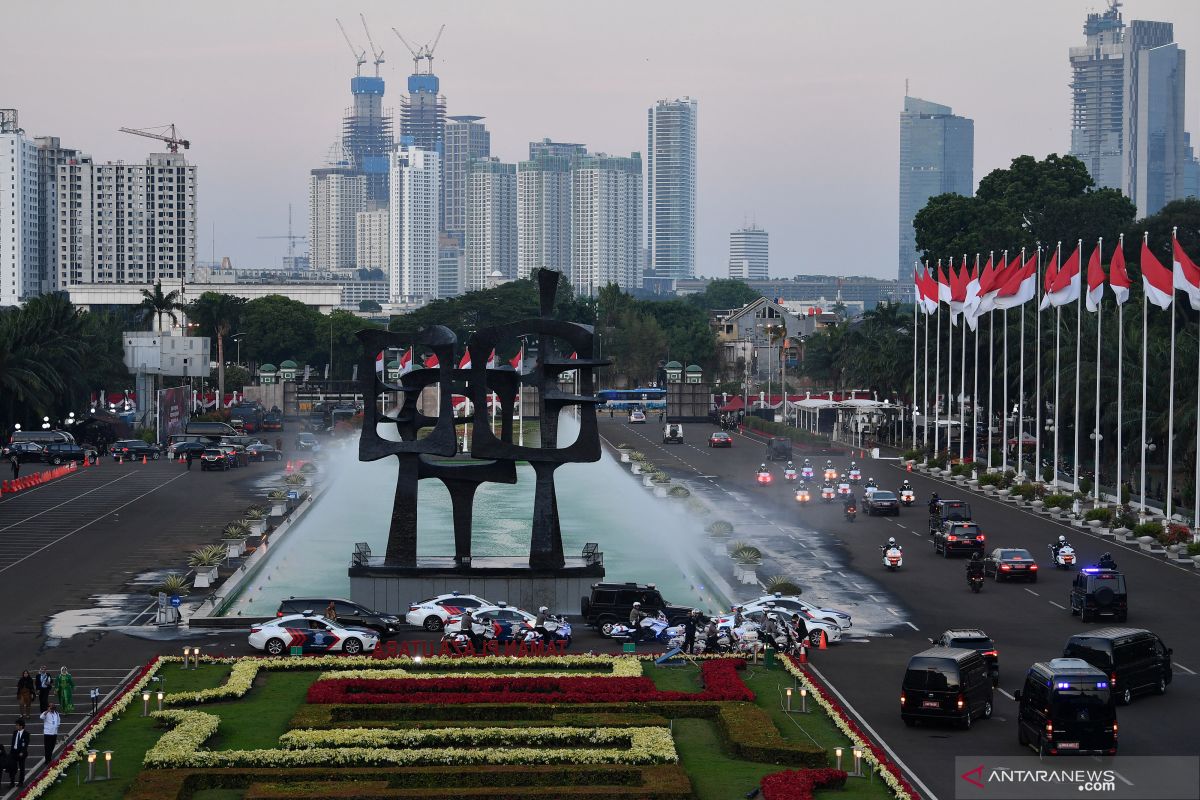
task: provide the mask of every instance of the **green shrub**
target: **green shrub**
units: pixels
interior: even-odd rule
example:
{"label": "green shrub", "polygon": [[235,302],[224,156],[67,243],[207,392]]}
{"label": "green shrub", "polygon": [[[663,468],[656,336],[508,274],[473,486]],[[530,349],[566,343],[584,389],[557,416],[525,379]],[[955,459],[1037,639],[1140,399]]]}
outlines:
{"label": "green shrub", "polygon": [[293,473],[285,478],[285,483],[290,486],[301,486],[306,484],[307,480],[304,476],[297,473]]}
{"label": "green shrub", "polygon": [[1120,527],[1132,530],[1138,523],[1138,516],[1127,508],[1123,508],[1116,516],[1114,527]]}
{"label": "green shrub", "polygon": [[1123,484],[1120,491],[1122,505],[1128,505],[1130,501],[1130,495],[1131,495],[1129,487]]}
{"label": "green shrub", "polygon": [[744,546],[733,551],[731,556],[737,563],[746,565],[758,563],[762,557],[761,551],[757,548],[752,546]]}
{"label": "green shrub", "polygon": [[979,481],[981,486],[1000,486],[1004,480],[1004,476],[999,473],[985,473],[980,476]]}
{"label": "green shrub", "polygon": [[1057,508],[1068,509],[1071,507],[1073,498],[1068,495],[1060,493],[1053,493],[1043,496],[1044,504],[1047,509],[1052,509]]}
{"label": "green shrub", "polygon": [[739,758],[750,761],[814,767],[827,766],[829,757],[823,747],[806,742],[789,742],[783,739],[768,714],[756,705],[749,703],[721,703],[717,718],[718,728],[725,742]]}
{"label": "green shrub", "polygon": [[186,595],[190,590],[190,586],[185,577],[177,573],[169,573],[163,579],[158,586],[154,587],[150,592],[151,596],[157,596],[159,592],[169,595]]}
{"label": "green shrub", "polygon": [[731,535],[734,529],[733,524],[725,520],[716,520],[707,527],[707,531],[711,536],[718,537]]}
{"label": "green shrub", "polygon": [[830,446],[830,440],[824,436],[819,436],[792,426],[767,420],[754,416],[746,416],[743,422],[747,428],[766,434],[774,436],[780,436],[791,439],[795,443],[814,445],[825,447]]}
{"label": "green shrub", "polygon": [[767,578],[762,582],[768,594],[778,593],[786,595],[800,595],[802,592],[800,585],[792,579],[783,575],[775,575]]}
{"label": "green shrub", "polygon": [[1027,482],[1017,486],[1013,489],[1013,493],[1027,501],[1032,500],[1036,495],[1036,490],[1033,484]]}
{"label": "green shrub", "polygon": [[260,520],[266,518],[266,511],[262,506],[256,505],[251,505],[245,510],[244,515],[245,519],[250,520]]}
{"label": "green shrub", "polygon": [[208,568],[222,564],[227,559],[227,550],[225,546],[213,544],[201,547],[189,554],[187,562],[190,567],[201,569]]}
{"label": "green shrub", "polygon": [[948,459],[947,455],[944,451],[936,456],[932,456],[927,459],[926,463],[929,468],[936,469],[945,469]]}
{"label": "green shrub", "polygon": [[243,538],[249,535],[249,529],[241,520],[229,523],[222,528],[221,535],[223,539],[228,539],[233,540]]}
{"label": "green shrub", "polygon": [[1105,524],[1110,523],[1114,516],[1113,510],[1109,508],[1094,508],[1084,513],[1084,519],[1089,521],[1098,520]]}
{"label": "green shrub", "polygon": [[973,471],[973,465],[966,463],[959,463],[951,466],[951,474],[954,476],[970,476]]}
{"label": "green shrub", "polygon": [[1200,555],[1200,542],[1193,542],[1186,545],[1186,552],[1189,557]]}
{"label": "green shrub", "polygon": [[686,487],[680,486],[673,486],[668,493],[671,497],[680,498],[685,498],[689,497],[691,493]]}
{"label": "green shrub", "polygon": [[922,458],[923,454],[921,450],[907,450],[902,455],[902,459],[907,460],[916,461]]}
{"label": "green shrub", "polygon": [[287,491],[283,489],[275,489],[268,492],[267,498],[273,500],[285,500],[287,497]]}
{"label": "green shrub", "polygon": [[1154,521],[1149,521],[1135,525],[1132,529],[1132,532],[1135,537],[1150,536],[1156,539],[1164,533],[1161,523]]}
{"label": "green shrub", "polygon": [[1081,493],[1085,495],[1089,495],[1093,488],[1093,483],[1091,479],[1083,476],[1080,476],[1079,485]]}

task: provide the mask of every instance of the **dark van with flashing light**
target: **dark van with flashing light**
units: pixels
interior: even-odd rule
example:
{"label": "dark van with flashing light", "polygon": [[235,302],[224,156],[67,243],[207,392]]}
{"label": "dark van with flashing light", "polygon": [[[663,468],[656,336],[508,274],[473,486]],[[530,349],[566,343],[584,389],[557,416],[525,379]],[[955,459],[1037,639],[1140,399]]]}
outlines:
{"label": "dark van with flashing light", "polygon": [[911,726],[920,721],[945,721],[956,722],[966,729],[970,728],[974,718],[990,719],[993,709],[993,687],[988,663],[981,653],[973,649],[933,647],[915,655],[909,661],[903,681],[901,695],[901,715],[905,724]]}
{"label": "dark van with flashing light", "polygon": [[1023,688],[1013,693],[1018,705],[1018,741],[1020,745],[1031,747],[1041,755],[1114,755],[1117,750],[1117,716],[1108,675],[1080,658],[1059,658],[1046,663],[1040,662],[1030,666]]}
{"label": "dark van with flashing light", "polygon": [[1149,630],[1120,627],[1109,627],[1073,636],[1069,639],[1063,653],[1065,657],[1082,659],[1108,675],[1112,692],[1119,703],[1128,704],[1136,694],[1148,693],[1165,694],[1167,685],[1172,682],[1173,674],[1171,660],[1172,650],[1155,634]]}

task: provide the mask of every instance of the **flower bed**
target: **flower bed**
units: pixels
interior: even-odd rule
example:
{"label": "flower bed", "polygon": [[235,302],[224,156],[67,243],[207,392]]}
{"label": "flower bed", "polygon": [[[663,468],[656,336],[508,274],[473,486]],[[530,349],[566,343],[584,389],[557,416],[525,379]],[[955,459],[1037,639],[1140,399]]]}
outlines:
{"label": "flower bed", "polygon": [[[676,762],[677,756],[670,731],[662,728],[635,728],[616,731],[610,739],[629,742],[628,748],[599,747],[595,748],[531,747],[506,746],[478,749],[467,747],[420,748],[415,739],[404,743],[397,740],[393,747],[376,742],[376,746],[341,746],[333,741],[342,731],[295,732],[290,744],[303,744],[306,732],[315,741],[323,740],[335,746],[317,746],[301,749],[205,751],[200,748],[218,729],[220,718],[206,712],[176,710],[153,713],[154,718],[176,723],[144,757],[143,766],[151,768],[298,767],[323,766],[334,768],[356,766],[477,765],[504,764],[651,764]],[[468,735],[463,729],[451,729],[459,734],[448,734],[443,730],[420,732],[382,731],[364,733],[405,735],[411,733],[425,733],[422,743],[436,742],[443,737],[449,741],[460,741]],[[520,731],[506,731],[512,743],[520,740]],[[469,734],[481,735],[486,729],[474,729]],[[497,739],[505,734],[495,733]]]}
{"label": "flower bed", "polygon": [[381,704],[431,703],[444,704],[485,703],[586,703],[698,701],[753,701],[754,696],[735,673],[745,662],[739,659],[705,661],[701,666],[705,690],[698,693],[658,691],[650,679],[602,677],[532,678],[517,677],[495,678],[388,679],[380,680],[352,678],[317,681],[309,688],[307,699],[312,704]]}
{"label": "flower bed", "polygon": [[760,784],[764,800],[811,800],[816,789],[843,787],[848,776],[844,770],[828,769],[790,770],[770,774],[763,777]]}
{"label": "flower bed", "polygon": [[[519,659],[520,663],[516,665],[507,665],[507,669],[521,669],[520,674],[491,671],[484,669],[453,670],[426,668],[425,663],[399,668],[386,668],[351,670],[335,670],[322,673],[319,680],[346,679],[383,679],[402,678],[425,679],[454,678],[465,671],[470,673],[472,678],[505,678],[528,677],[551,678],[582,677],[640,677],[644,674],[641,661],[635,658],[617,658],[606,663],[578,664],[571,669],[563,670],[557,669],[556,659],[545,659],[551,663],[544,668],[538,659]],[[483,666],[505,666],[490,663]],[[608,668],[609,672],[599,671]]]}
{"label": "flower bed", "polygon": [[788,656],[781,660],[785,668],[808,690],[837,726],[863,753],[863,760],[878,772],[899,800],[919,800],[920,796],[904,777],[898,766],[887,756],[886,752],[864,733],[828,690],[792,657]]}
{"label": "flower bed", "polygon": [[280,739],[280,745],[285,749],[305,749],[339,747],[425,748],[435,745],[444,747],[549,746],[594,746],[631,745],[633,739],[643,728],[563,727],[538,727],[522,728],[500,727],[475,728],[449,727],[451,728],[419,729],[345,728],[322,730],[295,730],[285,733]]}

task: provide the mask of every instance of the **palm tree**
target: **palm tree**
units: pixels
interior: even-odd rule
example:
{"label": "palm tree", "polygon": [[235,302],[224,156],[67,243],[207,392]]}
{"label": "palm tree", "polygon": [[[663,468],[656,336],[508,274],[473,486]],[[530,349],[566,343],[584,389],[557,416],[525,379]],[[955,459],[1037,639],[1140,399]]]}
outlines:
{"label": "palm tree", "polygon": [[153,290],[141,289],[143,299],[139,306],[143,320],[155,318],[157,322],[157,332],[163,332],[162,319],[164,315],[169,317],[174,324],[179,320],[174,312],[183,308],[179,301],[181,293],[178,289],[165,294],[162,290],[161,281],[156,281]]}
{"label": "palm tree", "polygon": [[223,402],[225,383],[224,339],[233,331],[240,320],[241,314],[246,302],[244,298],[216,292],[205,292],[187,308],[187,313],[190,318],[200,324],[201,330],[217,340],[218,380],[218,403]]}

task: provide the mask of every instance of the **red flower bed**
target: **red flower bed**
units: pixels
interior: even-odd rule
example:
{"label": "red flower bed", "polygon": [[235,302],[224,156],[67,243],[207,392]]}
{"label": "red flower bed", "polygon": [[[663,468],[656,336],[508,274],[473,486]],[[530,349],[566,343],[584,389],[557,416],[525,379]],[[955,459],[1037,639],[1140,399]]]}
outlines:
{"label": "red flower bed", "polygon": [[704,690],[697,693],[657,690],[650,678],[578,677],[552,678],[520,677],[505,678],[355,679],[334,679],[315,682],[308,690],[307,701],[314,704],[350,703],[361,704],[394,703],[563,703],[685,701],[753,701],[754,696],[736,673],[745,663],[741,658],[703,661],[701,667]]}
{"label": "red flower bed", "polygon": [[845,771],[828,768],[822,769],[790,770],[769,774],[763,777],[760,784],[764,800],[811,800],[816,789],[827,788],[842,788],[848,775]]}

